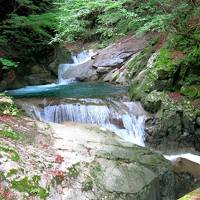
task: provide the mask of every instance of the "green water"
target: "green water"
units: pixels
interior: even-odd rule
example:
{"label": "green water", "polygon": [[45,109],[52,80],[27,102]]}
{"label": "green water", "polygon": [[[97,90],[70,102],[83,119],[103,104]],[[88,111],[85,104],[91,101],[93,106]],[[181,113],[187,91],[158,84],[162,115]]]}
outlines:
{"label": "green water", "polygon": [[119,96],[123,95],[127,93],[127,88],[125,87],[116,86],[111,84],[106,83],[82,82],[75,82],[77,83],[73,83],[66,85],[53,84],[36,86],[29,86],[22,88],[19,89],[6,91],[6,94],[17,98],[38,97],[57,97],[64,98],[62,97],[73,98],[101,98],[115,96]]}

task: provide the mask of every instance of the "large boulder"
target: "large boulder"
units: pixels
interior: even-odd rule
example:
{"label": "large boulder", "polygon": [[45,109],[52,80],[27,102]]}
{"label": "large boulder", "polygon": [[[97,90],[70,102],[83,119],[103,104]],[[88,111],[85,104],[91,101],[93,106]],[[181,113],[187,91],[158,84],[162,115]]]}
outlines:
{"label": "large boulder", "polygon": [[152,99],[156,100],[152,102],[146,101],[143,103],[145,108],[148,108],[149,111],[152,111],[151,107],[154,105],[155,111],[157,111],[155,102],[161,100],[161,106],[157,113],[152,117],[146,121],[146,144],[152,147],[152,148],[159,149],[166,152],[170,151],[195,148],[195,150],[199,151],[200,147],[199,143],[200,139],[200,127],[198,124],[199,109],[196,109],[193,104],[193,102],[189,101],[180,95],[180,93],[170,93],[167,95],[163,93],[156,92],[152,92],[143,100],[148,100],[148,96],[152,95]]}
{"label": "large boulder", "polygon": [[48,64],[47,68],[48,68],[50,72],[57,76],[58,74],[58,68],[59,64],[64,63],[73,63],[73,61],[71,57],[71,53],[64,48],[65,47],[57,46],[54,51],[54,55],[52,59],[52,62]]}
{"label": "large boulder", "polygon": [[134,54],[142,50],[147,44],[147,36],[144,36],[139,38],[133,37],[129,37],[122,40],[118,42],[111,45],[104,49],[99,52],[98,56],[96,56],[95,61],[93,65],[96,68],[102,68],[106,67],[113,68],[118,67],[118,68]]}
{"label": "large boulder", "polygon": [[[108,46],[108,47],[98,51],[91,59],[91,60],[81,64],[73,65],[67,69],[63,76],[64,79],[72,78],[76,78],[80,80],[95,80],[99,79],[100,80],[112,82],[116,82],[122,84],[126,84],[126,80],[125,75],[127,73],[123,73],[120,69],[121,68],[126,68],[126,66],[122,67],[129,59],[132,55],[140,51],[147,45],[147,41],[148,37],[146,34],[145,36],[137,38],[135,37],[129,37]],[[118,68],[118,71],[114,69]],[[113,73],[113,69],[114,71],[114,76]]]}
{"label": "large boulder", "polygon": [[176,197],[179,198],[183,196],[185,194],[199,187],[200,183],[200,166],[199,164],[189,160],[188,159],[179,157],[175,160],[174,160],[172,164],[173,166],[173,170],[175,174],[176,186]]}
{"label": "large boulder", "polygon": [[97,75],[96,71],[92,66],[94,61],[92,60],[90,60],[86,62],[85,63],[72,65],[66,70],[62,77],[64,79],[76,78],[77,79],[81,81],[88,80],[96,80],[98,78]]}
{"label": "large boulder", "polygon": [[[55,124],[47,124],[34,121],[28,118],[17,118],[9,121],[7,126],[11,126],[13,130],[22,135],[23,140],[13,141],[6,138],[1,138],[0,158],[1,190],[8,192],[18,199],[24,199],[24,196],[29,197],[35,196],[36,199],[67,200],[82,200],[91,199],[95,200],[100,199],[119,200],[123,199],[130,200],[174,200],[174,177],[171,168],[171,164],[161,155],[150,151],[146,149],[124,141],[114,134],[106,130],[100,129],[96,126],[86,125],[81,125],[77,123]],[[13,126],[18,123],[20,126]]]}

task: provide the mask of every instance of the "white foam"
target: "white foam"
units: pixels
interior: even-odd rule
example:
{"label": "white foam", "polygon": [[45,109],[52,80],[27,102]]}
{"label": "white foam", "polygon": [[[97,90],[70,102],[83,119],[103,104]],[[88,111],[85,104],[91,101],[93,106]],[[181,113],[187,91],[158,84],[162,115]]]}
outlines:
{"label": "white foam", "polygon": [[171,161],[174,161],[178,158],[184,158],[194,162],[200,164],[200,156],[198,155],[193,154],[189,153],[184,153],[186,154],[171,155],[164,155],[165,158]]}

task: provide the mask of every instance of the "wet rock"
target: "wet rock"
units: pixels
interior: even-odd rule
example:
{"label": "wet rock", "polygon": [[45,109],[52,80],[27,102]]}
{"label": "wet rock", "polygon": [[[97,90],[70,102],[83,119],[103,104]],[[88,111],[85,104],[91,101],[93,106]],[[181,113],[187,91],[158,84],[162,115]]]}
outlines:
{"label": "wet rock", "polygon": [[117,80],[117,83],[124,84],[126,81],[125,75],[122,71],[118,71],[126,62],[133,54],[135,54],[142,49],[147,45],[147,42],[148,36],[142,36],[144,37],[136,38],[132,37],[126,38],[103,49],[98,51],[95,56],[93,56],[91,60],[86,62],[82,64],[76,65],[68,69],[63,76],[64,79],[70,78],[74,78],[75,77],[82,80],[98,80],[96,79],[102,80],[108,82],[116,82]]}
{"label": "wet rock", "polygon": [[71,58],[71,53],[69,52],[64,48],[60,46],[57,46],[54,51],[54,55],[51,62],[47,67],[51,73],[52,71],[52,73],[57,76],[58,74],[58,68],[59,64],[64,63],[73,63],[73,60]]}
{"label": "wet rock", "polygon": [[103,81],[108,82],[115,82],[119,76],[119,71],[115,69],[112,70],[108,73],[107,73],[103,79]]}
{"label": "wet rock", "polygon": [[92,66],[94,61],[92,60],[90,60],[86,62],[81,64],[78,64],[69,68],[63,75],[63,78],[66,79],[75,78],[79,79],[83,81],[88,80],[96,80],[98,78],[97,75],[96,71]]}
{"label": "wet rock", "polygon": [[110,119],[110,123],[115,125],[116,126],[121,129],[124,129],[125,128],[123,123],[122,119],[112,118]]}

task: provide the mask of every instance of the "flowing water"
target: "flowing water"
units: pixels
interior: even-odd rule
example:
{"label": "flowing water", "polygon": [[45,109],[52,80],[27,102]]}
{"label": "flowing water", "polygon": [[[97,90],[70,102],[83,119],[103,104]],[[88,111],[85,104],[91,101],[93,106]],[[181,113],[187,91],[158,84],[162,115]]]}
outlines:
{"label": "flowing water", "polygon": [[63,74],[70,68],[76,66],[77,64],[81,64],[90,60],[92,56],[96,55],[94,54],[96,53],[91,50],[87,50],[89,51],[83,51],[78,54],[73,54],[71,55],[73,62],[73,63],[60,64],[58,67],[58,83],[60,84],[64,84],[69,83],[77,81],[76,80],[72,78],[73,79],[65,79],[63,78]]}
{"label": "flowing water", "polygon": [[[73,121],[82,123],[95,124],[112,131],[121,137],[128,141],[144,147],[144,131],[145,113],[141,106],[137,103],[131,102],[116,101],[112,97],[121,97],[127,94],[127,88],[113,85],[112,84],[95,82],[79,82],[74,79],[63,79],[63,74],[67,72],[68,69],[77,65],[89,61],[95,53],[91,51],[84,51],[78,54],[72,54],[73,63],[60,64],[58,68],[58,79],[57,83],[47,85],[33,86],[29,86],[15,90],[7,91],[8,94],[17,98],[30,98],[37,97],[38,99],[52,97],[61,99],[66,98],[71,98],[64,102],[54,103],[45,103],[45,105],[31,103],[24,99],[19,104],[26,112],[30,116],[45,122],[50,122],[61,123],[65,121]],[[72,98],[76,98],[72,102]]]}
{"label": "flowing water", "polygon": [[[127,95],[127,90],[126,88],[113,85],[107,83],[89,82],[79,82],[74,79],[63,79],[63,74],[67,72],[68,69],[77,65],[88,61],[95,53],[92,51],[84,51],[78,54],[72,54],[73,63],[60,64],[58,68],[58,79],[57,83],[47,84],[49,85],[29,86],[15,90],[7,91],[7,94],[19,98],[28,98],[36,97],[40,99],[44,97],[44,101],[40,100],[40,104],[36,103],[35,104],[26,99],[20,100],[20,105],[29,116],[47,122],[61,123],[65,121],[73,121],[83,123],[96,124],[114,132],[122,138],[130,142],[137,144],[141,146],[145,146],[144,141],[144,133],[145,113],[140,104],[132,102],[117,101],[110,97],[116,97]],[[173,160],[179,157],[186,158],[200,164],[200,157],[194,154],[186,153],[187,154],[171,155],[165,156],[168,160]],[[55,100],[53,103],[45,99],[49,97],[52,97],[56,99],[66,99],[58,104]],[[153,57],[149,60],[149,65],[151,65]],[[77,99],[70,99],[75,98]]]}
{"label": "flowing water", "polygon": [[74,99],[68,99],[69,102],[67,103],[52,104],[46,103],[47,105],[42,106],[40,101],[39,105],[28,103],[23,101],[18,103],[27,113],[31,117],[38,119],[42,121],[49,122],[61,123],[67,121],[72,121],[76,122],[92,124],[96,124],[109,130],[115,133],[127,141],[137,144],[144,147],[144,129],[145,113],[143,109],[139,103],[131,102],[125,102],[115,101],[111,99],[79,99],[78,101]]}

